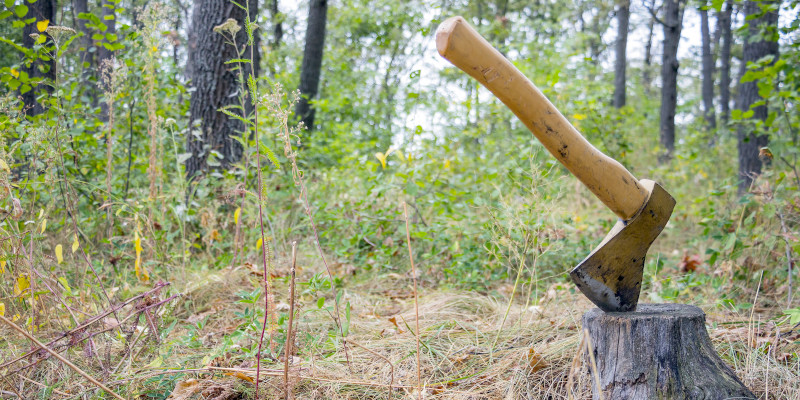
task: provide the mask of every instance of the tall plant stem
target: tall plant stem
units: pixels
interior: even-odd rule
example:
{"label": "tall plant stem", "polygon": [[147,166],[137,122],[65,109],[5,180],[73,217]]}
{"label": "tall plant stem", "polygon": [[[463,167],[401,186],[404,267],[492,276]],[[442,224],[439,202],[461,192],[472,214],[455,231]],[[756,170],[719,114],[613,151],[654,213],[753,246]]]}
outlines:
{"label": "tall plant stem", "polygon": [[[267,260],[267,242],[265,237],[263,212],[263,182],[261,162],[260,141],[258,130],[258,105],[256,100],[251,94],[250,101],[253,106],[254,120],[254,133],[256,144],[257,178],[259,225],[262,247],[262,251],[264,295],[264,320],[260,335],[257,356],[255,394],[255,399],[258,400],[259,396],[259,390],[260,364],[264,335],[267,327],[267,321],[270,315],[269,310],[269,299],[271,291]],[[252,36],[248,34],[248,38],[250,57],[250,68],[252,80],[252,85],[256,85],[255,75],[254,54]],[[250,17],[249,2],[245,2],[247,25],[251,24]],[[255,87],[250,87],[250,94],[257,92]]]}
{"label": "tall plant stem", "polygon": [[407,237],[407,244],[412,271],[412,275],[414,288],[415,323],[416,354],[417,374],[417,382],[418,398],[422,400],[422,385],[421,374],[420,351],[420,334],[419,319],[418,296],[417,278],[411,245],[409,223],[406,203],[404,201],[403,206]]}

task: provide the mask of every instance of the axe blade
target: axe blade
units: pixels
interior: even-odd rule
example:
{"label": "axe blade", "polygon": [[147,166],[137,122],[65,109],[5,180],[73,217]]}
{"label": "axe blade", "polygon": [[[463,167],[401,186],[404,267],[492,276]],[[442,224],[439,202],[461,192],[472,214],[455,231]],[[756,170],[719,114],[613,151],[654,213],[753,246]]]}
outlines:
{"label": "axe blade", "polygon": [[641,180],[640,184],[649,192],[649,197],[639,212],[627,221],[620,220],[592,253],[570,272],[570,276],[583,294],[605,312],[621,312],[634,311],[637,305],[642,282],[645,257],[652,243],[659,235],[667,224],[676,203],[675,199],[658,184],[649,180]]}

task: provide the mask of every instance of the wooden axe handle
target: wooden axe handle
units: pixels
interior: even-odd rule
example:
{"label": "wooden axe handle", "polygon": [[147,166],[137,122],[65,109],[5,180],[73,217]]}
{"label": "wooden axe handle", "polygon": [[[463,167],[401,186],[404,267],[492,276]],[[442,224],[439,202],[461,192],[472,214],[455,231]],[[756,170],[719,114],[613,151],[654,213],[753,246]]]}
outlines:
{"label": "wooden axe handle", "polygon": [[548,150],[554,156],[607,206],[622,219],[627,220],[634,216],[645,203],[649,195],[634,176],[617,161],[603,154],[587,141],[566,119],[541,92],[541,91],[460,16],[447,19],[439,26],[436,36],[436,45],[440,55],[481,83],[510,108]]}

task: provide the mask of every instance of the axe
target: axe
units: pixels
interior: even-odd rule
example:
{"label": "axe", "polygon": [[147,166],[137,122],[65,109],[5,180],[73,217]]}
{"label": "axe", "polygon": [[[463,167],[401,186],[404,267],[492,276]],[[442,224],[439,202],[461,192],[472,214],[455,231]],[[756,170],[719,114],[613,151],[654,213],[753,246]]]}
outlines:
{"label": "axe", "polygon": [[620,163],[600,152],[579,133],[529,79],[528,79],[461,17],[452,17],[441,23],[436,34],[436,46],[440,55],[484,85],[520,119],[552,155],[586,186],[592,193],[617,215],[620,219],[598,246],[570,272],[570,276],[583,294],[605,312],[626,312],[636,310],[642,281],[646,253],[667,223],[676,202],[660,185],[650,180],[638,180]]}

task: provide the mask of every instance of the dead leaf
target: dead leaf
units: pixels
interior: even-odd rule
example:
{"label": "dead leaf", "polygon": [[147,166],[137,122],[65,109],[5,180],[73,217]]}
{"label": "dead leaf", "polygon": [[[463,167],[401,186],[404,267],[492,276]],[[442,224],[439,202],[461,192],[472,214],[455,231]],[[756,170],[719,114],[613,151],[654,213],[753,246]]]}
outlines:
{"label": "dead leaf", "polygon": [[187,379],[187,380],[178,382],[172,392],[168,398],[168,400],[185,400],[190,398],[194,393],[200,389],[199,385],[199,381],[195,379]]}
{"label": "dead leaf", "polygon": [[223,374],[227,376],[232,376],[237,378],[254,384],[255,382],[254,378],[249,376],[249,375],[244,374],[243,372],[236,371],[234,372],[230,372]]}
{"label": "dead leaf", "polygon": [[701,256],[699,254],[695,254],[689,255],[687,250],[684,250],[682,258],[679,264],[680,271],[684,273],[688,272],[692,272],[696,271],[698,266],[702,265],[703,261]]}
{"label": "dead leaf", "polygon": [[389,323],[390,322],[394,325],[397,331],[396,333],[403,333],[402,329],[400,328],[398,324],[397,317],[392,317],[388,318]]}
{"label": "dead leaf", "polygon": [[536,372],[547,367],[549,365],[544,359],[541,354],[537,352],[534,348],[530,348],[528,354],[528,363],[531,368],[531,372]]}

